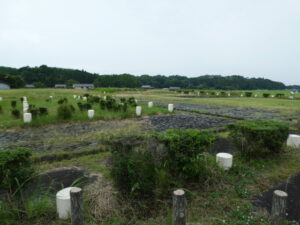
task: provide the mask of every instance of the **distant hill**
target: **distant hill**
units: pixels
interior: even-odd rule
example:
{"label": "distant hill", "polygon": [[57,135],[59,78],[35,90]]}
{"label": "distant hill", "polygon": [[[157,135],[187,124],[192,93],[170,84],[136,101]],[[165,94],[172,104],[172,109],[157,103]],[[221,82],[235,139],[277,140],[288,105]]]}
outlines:
{"label": "distant hill", "polygon": [[70,86],[74,83],[94,83],[96,87],[125,87],[134,88],[139,87],[142,85],[150,85],[156,88],[162,88],[176,86],[183,88],[233,90],[244,90],[267,89],[273,90],[278,89],[285,89],[286,87],[283,83],[261,78],[248,78],[238,75],[229,76],[213,75],[207,75],[191,78],[177,75],[171,76],[165,76],[161,75],[151,76],[147,75],[137,76],[126,74],[101,75],[81,70],[59,68],[43,65],[39,67],[24,67],[20,68],[0,67],[0,73],[2,74],[18,76],[27,84],[34,84],[38,87],[54,87],[55,84],[66,84]]}

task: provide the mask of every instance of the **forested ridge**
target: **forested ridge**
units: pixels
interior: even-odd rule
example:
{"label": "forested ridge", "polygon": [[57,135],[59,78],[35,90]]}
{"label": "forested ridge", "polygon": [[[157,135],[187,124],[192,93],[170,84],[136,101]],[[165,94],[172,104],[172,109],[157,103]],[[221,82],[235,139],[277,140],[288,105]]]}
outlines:
{"label": "forested ridge", "polygon": [[92,83],[97,87],[125,87],[132,88],[141,87],[141,85],[150,85],[155,88],[165,88],[174,86],[183,88],[206,89],[235,90],[276,89],[282,89],[289,88],[285,84],[267,79],[261,78],[248,78],[238,75],[227,76],[215,75],[206,75],[190,78],[178,75],[168,76],[160,75],[152,76],[146,75],[136,76],[129,74],[123,74],[101,75],[94,73],[90,73],[84,70],[66,69],[62,68],[50,67],[43,65],[38,67],[23,67],[18,69],[9,67],[0,67],[0,81],[8,83],[15,88],[24,86],[24,84],[33,84],[37,87],[54,87],[55,84],[66,84],[70,86],[75,83]]}

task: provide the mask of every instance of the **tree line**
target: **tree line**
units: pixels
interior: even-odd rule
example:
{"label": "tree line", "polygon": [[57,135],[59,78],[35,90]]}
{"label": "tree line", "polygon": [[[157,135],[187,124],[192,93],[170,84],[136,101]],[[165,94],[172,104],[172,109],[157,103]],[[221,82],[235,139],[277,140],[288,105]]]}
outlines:
{"label": "tree line", "polygon": [[59,68],[43,65],[38,67],[24,67],[20,68],[0,67],[0,81],[9,84],[14,88],[23,87],[25,83],[28,84],[33,84],[37,87],[54,87],[55,84],[66,84],[70,87],[75,83],[93,83],[97,87],[111,87],[134,88],[141,87],[141,85],[150,85],[155,88],[159,88],[178,87],[186,89],[208,89],[231,90],[244,90],[267,89],[273,90],[278,89],[284,89],[289,88],[285,84],[267,79],[261,78],[248,78],[238,75],[227,76],[215,75],[206,75],[190,78],[183,76],[176,75],[170,76],[159,75],[153,76],[146,75],[136,76],[129,74],[123,74],[101,75],[81,70]]}

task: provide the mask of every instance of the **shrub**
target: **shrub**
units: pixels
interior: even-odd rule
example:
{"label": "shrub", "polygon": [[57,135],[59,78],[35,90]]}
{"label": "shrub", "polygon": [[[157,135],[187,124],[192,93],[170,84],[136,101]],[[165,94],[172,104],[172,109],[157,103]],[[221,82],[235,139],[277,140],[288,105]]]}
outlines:
{"label": "shrub", "polygon": [[116,185],[121,192],[124,195],[138,199],[150,199],[154,197],[155,188],[156,184],[155,179],[155,164],[152,155],[147,151],[140,150],[129,147],[131,148],[118,149],[117,151],[113,151],[112,169],[111,173]]}
{"label": "shrub", "polygon": [[58,107],[57,112],[58,118],[65,120],[73,118],[72,117],[73,111],[71,105],[66,104],[62,104]]}
{"label": "shrub", "polygon": [[278,93],[274,96],[278,98],[283,98],[285,95],[282,93]]}
{"label": "shrub", "polygon": [[17,189],[19,186],[19,184],[23,184],[26,181],[31,177],[33,173],[33,169],[31,163],[30,156],[31,158],[31,151],[27,149],[17,149],[13,150],[4,150],[0,151],[0,189],[4,189],[9,191],[13,191]]}
{"label": "shrub", "polygon": [[267,98],[271,95],[269,93],[263,93],[263,97]]}
{"label": "shrub", "polygon": [[108,96],[107,95],[106,103],[106,107],[108,110],[112,110],[116,108],[117,107],[116,100]]}
{"label": "shrub", "polygon": [[17,119],[20,118],[21,115],[20,110],[16,109],[12,109],[14,110],[11,110],[12,116]]}
{"label": "shrub", "polygon": [[[92,109],[92,105],[89,103],[84,103],[78,102],[77,104],[81,112],[82,111]],[[72,106],[74,109],[74,110],[76,109]]]}
{"label": "shrub", "polygon": [[103,99],[101,99],[100,102],[100,108],[103,110],[107,109],[106,108],[106,101]]}
{"label": "shrub", "polygon": [[212,133],[204,131],[193,129],[186,130],[178,129],[171,129],[157,136],[159,140],[163,142],[166,146],[168,150],[167,156],[163,159],[163,163],[170,172],[172,176],[180,178],[184,180],[189,180],[204,181],[208,173],[205,167],[204,157],[203,152],[209,148],[209,147],[215,139],[215,137]]}
{"label": "shrub", "polygon": [[234,124],[229,124],[228,127],[230,132],[230,136],[233,140],[234,145],[235,145],[243,156],[251,158],[263,157],[268,156],[272,153],[280,153],[284,144],[287,139],[289,132],[289,128],[287,124],[283,122],[279,121],[271,120],[248,120],[244,121],[240,121]]}
{"label": "shrub", "polygon": [[33,120],[35,117],[36,119],[39,114],[39,111],[36,107],[35,105],[30,104],[29,107],[29,111],[32,115]]}
{"label": "shrub", "polygon": [[220,93],[221,96],[226,96],[226,92],[222,91]]}
{"label": "shrub", "polygon": [[16,107],[17,103],[18,102],[14,100],[12,101],[11,102],[11,107],[14,108]]}
{"label": "shrub", "polygon": [[68,99],[66,98],[62,98],[64,99],[59,99],[58,102],[58,104],[64,104],[68,103]]}
{"label": "shrub", "polygon": [[43,116],[44,115],[48,115],[48,109],[45,107],[40,107],[39,110],[39,115]]}
{"label": "shrub", "polygon": [[250,97],[254,94],[251,92],[245,92],[245,96],[248,97]]}
{"label": "shrub", "polygon": [[128,102],[129,105],[135,107],[137,106],[136,102],[134,97],[130,97],[127,102]]}
{"label": "shrub", "polygon": [[3,112],[3,109],[1,104],[0,106],[0,114],[4,113]]}
{"label": "shrub", "polygon": [[89,96],[88,98],[88,102],[92,104],[95,103],[99,103],[100,101],[100,97],[96,96]]}

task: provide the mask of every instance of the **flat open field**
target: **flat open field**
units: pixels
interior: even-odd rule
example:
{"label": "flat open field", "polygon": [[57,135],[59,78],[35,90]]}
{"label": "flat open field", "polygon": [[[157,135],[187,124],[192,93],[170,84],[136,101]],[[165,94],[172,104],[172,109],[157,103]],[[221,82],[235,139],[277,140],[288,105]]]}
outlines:
{"label": "flat open field", "polygon": [[[103,197],[108,201],[96,202],[104,215],[96,216],[92,213],[86,213],[87,224],[109,224],[113,225],[122,224],[172,224],[171,220],[170,201],[160,204],[161,210],[146,217],[135,214],[130,214],[133,209],[115,202],[115,191],[111,179],[109,159],[112,147],[121,141],[131,140],[131,138],[163,131],[172,128],[209,130],[214,132],[222,140],[227,138],[226,124],[247,119],[273,119],[288,122],[291,133],[299,133],[296,126],[300,115],[300,105],[299,94],[294,95],[294,99],[269,97],[265,98],[261,96],[253,97],[204,95],[200,95],[196,92],[187,94],[164,90],[136,90],[100,89],[94,90],[66,89],[17,89],[0,91],[2,113],[0,113],[0,150],[23,147],[31,149],[33,154],[34,167],[38,173],[47,173],[59,170],[63,173],[67,169],[81,169],[90,176],[95,175],[94,180],[89,186],[95,196],[95,185],[100,184],[102,192],[98,194],[97,198]],[[287,148],[281,157],[247,162],[237,158],[234,169],[224,174],[225,179],[220,181],[218,185],[208,183],[204,186],[195,184],[185,189],[189,193],[188,202],[188,223],[201,225],[240,224],[269,224],[268,208],[262,208],[258,210],[253,207],[252,202],[255,197],[300,171],[300,157],[299,150]],[[101,109],[99,103],[93,103],[91,108],[95,110],[95,116],[92,120],[88,118],[86,110],[80,111],[77,105],[78,102],[86,103],[83,99],[74,99],[73,95],[84,96],[84,94],[101,97],[111,96],[117,99],[134,97],[142,108],[142,116],[136,116],[134,106],[129,106],[126,112]],[[54,201],[50,201],[50,206],[39,216],[33,216],[28,219],[18,223],[22,225],[37,224],[70,224],[70,221],[63,221],[56,219]],[[22,116],[23,111],[20,97],[27,96],[28,104],[48,108],[48,115],[39,116],[30,123],[25,125]],[[66,97],[69,104],[74,105],[75,111],[72,118],[65,120],[57,118],[58,101]],[[217,142],[211,151],[235,152],[230,145]],[[17,101],[16,109],[21,110],[21,118],[15,118],[11,113],[12,108],[11,101]],[[166,106],[170,103],[174,103],[175,111],[169,113]],[[147,107],[148,100],[155,104],[151,109]],[[63,181],[64,186],[70,186],[72,182]],[[287,97],[289,92],[282,91]],[[280,91],[271,91],[274,95]],[[87,205],[87,212],[92,209]],[[85,196],[87,199],[91,200],[91,196]],[[260,94],[267,91],[256,91]],[[120,207],[126,208],[123,212]],[[128,214],[133,216],[128,219]]]}

